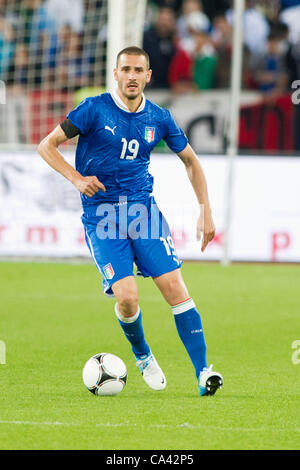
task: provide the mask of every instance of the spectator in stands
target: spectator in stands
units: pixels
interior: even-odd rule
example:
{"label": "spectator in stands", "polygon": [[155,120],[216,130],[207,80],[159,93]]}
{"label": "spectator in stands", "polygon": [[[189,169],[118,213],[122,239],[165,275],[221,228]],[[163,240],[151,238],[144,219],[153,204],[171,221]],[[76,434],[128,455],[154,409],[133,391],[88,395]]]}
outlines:
{"label": "spectator in stands", "polygon": [[32,23],[34,15],[37,9],[41,6],[42,0],[23,0],[20,5],[18,24],[18,41],[29,46],[30,42],[31,32]]}
{"label": "spectator in stands", "polygon": [[[257,54],[261,52],[265,49],[266,43],[270,28],[266,19],[260,11],[256,7],[256,0],[246,0],[246,6],[244,14],[243,20],[244,42],[252,54]],[[226,16],[228,21],[230,25],[233,25],[234,19],[234,11],[231,9],[226,12]]]}
{"label": "spectator in stands", "polygon": [[46,0],[44,5],[47,10],[48,17],[55,19],[56,23],[57,31],[63,26],[67,24],[71,27],[72,31],[79,33],[83,31],[84,7],[84,0]]}
{"label": "spectator in stands", "polygon": [[207,16],[203,13],[202,2],[199,0],[183,0],[182,13],[177,22],[177,32],[178,36],[181,41],[186,41],[186,44],[193,41],[189,27],[188,22],[188,18],[190,18],[190,15],[195,14],[194,17],[198,17],[196,21],[201,25],[202,30],[208,31],[210,26],[210,22]]}
{"label": "spectator in stands", "polygon": [[169,79],[173,92],[180,93],[202,89],[211,89],[214,85],[215,79],[216,53],[210,37],[207,33],[207,22],[203,21],[203,17],[201,11],[195,11],[185,16],[187,31],[190,36],[179,40],[176,54],[172,60],[170,66],[169,75]]}
{"label": "spectator in stands", "polygon": [[85,0],[84,24],[83,45],[82,57],[83,65],[88,76],[88,80],[87,84],[93,85],[97,82],[97,86],[105,84],[105,67],[99,68],[99,62],[105,63],[106,59],[107,29],[106,21],[108,16],[103,12],[104,0]]}
{"label": "spectator in stands", "polygon": [[[217,57],[215,87],[218,88],[228,88],[230,85],[232,50],[232,46],[233,32],[232,27],[227,20],[226,15],[222,14],[215,15],[213,22],[213,27],[211,35],[212,42],[216,50]],[[249,68],[250,56],[250,51],[244,43],[243,51],[242,72],[242,88],[251,88],[251,80]]]}
{"label": "spectator in stands", "polygon": [[18,43],[16,47],[13,61],[8,70],[7,79],[7,86],[11,89],[9,90],[16,93],[23,92],[26,88],[28,84],[28,75],[29,53],[28,48],[26,44]]}
{"label": "spectator in stands", "polygon": [[183,0],[147,0],[146,12],[144,24],[144,32],[150,29],[155,21],[157,14],[160,9],[164,7],[171,8],[177,18],[181,11],[182,4]]}
{"label": "spectator in stands", "polygon": [[278,22],[272,26],[272,32],[277,34],[277,35],[280,40],[280,50],[282,54],[284,63],[288,76],[288,87],[291,88],[293,81],[299,79],[300,75],[300,55],[299,50],[300,42],[299,40],[299,44],[292,44],[289,40],[289,29],[286,23]]}
{"label": "spectator in stands", "polygon": [[159,10],[155,24],[151,29],[145,32],[144,36],[143,47],[148,54],[149,54],[152,72],[152,78],[150,86],[157,88],[169,88],[168,73],[170,63],[176,52],[175,40],[176,34],[175,12],[170,8],[164,7]]}
{"label": "spectator in stands", "polygon": [[60,44],[60,48],[58,53],[55,71],[55,76],[53,80],[55,88],[64,91],[75,91],[83,85],[84,71],[82,61],[82,38],[80,34],[72,29],[69,25],[66,25],[61,27],[59,35]]}
{"label": "spectator in stands", "polygon": [[29,49],[29,68],[32,79],[32,84],[35,86],[41,86],[43,82],[44,87],[48,88],[47,77],[51,76],[49,69],[53,69],[55,65],[56,54],[58,49],[58,34],[56,18],[49,14],[47,6],[47,0],[38,7],[34,14],[32,20]]}
{"label": "spectator in stands", "polygon": [[229,23],[225,15],[221,13],[217,13],[213,19],[212,30],[211,35],[214,46],[219,50],[220,48],[231,49],[232,45],[232,40],[233,28]]}
{"label": "spectator in stands", "polygon": [[8,2],[8,0],[0,0],[0,15],[3,16],[4,16],[7,6]]}
{"label": "spectator in stands", "polygon": [[168,81],[170,85],[171,89],[174,94],[180,94],[188,92],[194,92],[196,88],[195,84],[192,77],[192,59],[191,54],[189,54],[178,44],[176,48],[176,51],[170,63],[168,73]]}
{"label": "spectator in stands", "polygon": [[197,44],[197,32],[203,33],[207,33],[209,29],[210,25],[208,18],[200,11],[194,11],[185,16],[186,35],[180,38],[180,45],[188,54],[193,55]]}
{"label": "spectator in stands", "polygon": [[13,59],[15,48],[15,32],[13,26],[3,17],[5,16],[0,16],[0,75],[1,79],[5,81],[7,78],[7,74],[10,66]]}
{"label": "spectator in stands", "polygon": [[15,27],[17,26],[18,20],[19,0],[0,0],[0,16],[4,19],[11,25]]}
{"label": "spectator in stands", "polygon": [[[288,35],[289,45],[286,56],[286,65],[289,76],[289,87],[296,80],[300,80],[300,36],[299,32],[300,26],[299,27],[300,17],[300,0],[281,0],[282,10],[283,8],[280,18],[291,30],[290,34]],[[300,135],[299,131],[300,125],[300,106],[296,105],[294,108],[294,145],[295,150],[300,151]]]}
{"label": "spectator in stands", "polygon": [[230,0],[202,0],[202,3],[203,11],[207,16],[211,22],[212,22],[216,15],[224,15],[227,10],[229,9],[230,5]]}
{"label": "spectator in stands", "polygon": [[286,91],[288,77],[284,63],[284,55],[281,46],[281,38],[276,31],[270,33],[268,37],[266,51],[263,52],[252,57],[252,66],[253,76],[257,84],[258,89],[262,92],[265,93],[267,98],[274,99],[280,94]]}
{"label": "spectator in stands", "polygon": [[37,9],[33,15],[30,42],[30,69],[35,70],[35,77],[34,81],[37,86],[42,83],[47,86],[47,80],[51,75],[55,66],[56,58],[59,47],[59,37],[58,33],[61,26],[68,24],[74,31],[81,32],[83,25],[83,0],[45,0]]}
{"label": "spectator in stands", "polygon": [[232,57],[232,42],[233,32],[232,27],[227,20],[226,16],[221,13],[215,16],[213,20],[213,26],[211,34],[212,42],[216,50],[218,57],[216,69],[216,79],[215,83],[217,88],[228,88],[230,81],[231,57]]}
{"label": "spectator in stands", "polygon": [[298,44],[300,39],[300,5],[299,5],[284,9],[280,15],[280,21],[288,25],[289,31],[289,39],[292,44]]}
{"label": "spectator in stands", "polygon": [[178,14],[182,6],[183,0],[150,0],[149,4],[153,4],[155,5],[159,8],[166,7],[172,8],[175,14]]}
{"label": "spectator in stands", "polygon": [[279,8],[279,0],[259,0],[259,9],[264,16],[268,22],[268,23],[271,29],[273,25],[274,24],[278,22]]}
{"label": "spectator in stands", "polygon": [[47,0],[39,6],[39,7],[35,12],[32,19],[32,23],[30,37],[30,45],[31,53],[36,53],[36,51],[40,49],[40,42],[43,35],[47,35],[49,39],[50,46],[56,47],[57,35],[58,31],[57,26],[57,22],[56,17],[49,13]]}
{"label": "spectator in stands", "polygon": [[29,54],[30,60],[29,67],[34,86],[39,86],[43,85],[44,89],[52,86],[53,78],[55,74],[55,67],[60,45],[59,42],[59,29],[65,25],[69,25],[72,29],[78,33],[83,29],[83,17],[84,9],[83,0],[45,0],[36,10],[33,15],[30,37]]}
{"label": "spectator in stands", "polygon": [[210,37],[207,33],[200,30],[193,33],[195,38],[195,48],[193,56],[193,80],[196,85],[198,89],[205,90],[211,89],[215,87],[216,74],[217,56],[216,51]]}

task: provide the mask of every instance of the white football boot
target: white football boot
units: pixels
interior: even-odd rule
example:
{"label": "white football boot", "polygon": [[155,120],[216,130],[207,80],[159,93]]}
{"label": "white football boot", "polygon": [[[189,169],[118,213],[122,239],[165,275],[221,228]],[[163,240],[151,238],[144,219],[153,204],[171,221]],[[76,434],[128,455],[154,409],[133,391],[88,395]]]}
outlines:
{"label": "white football boot", "polygon": [[222,387],[223,383],[223,378],[221,374],[212,370],[212,366],[211,364],[209,368],[204,368],[199,377],[199,388],[200,394],[201,396],[210,395],[210,396],[215,394],[218,389]]}
{"label": "white football boot", "polygon": [[165,376],[152,353],[148,354],[139,358],[136,357],[137,361],[136,363],[140,370],[142,374],[144,380],[151,389],[156,390],[161,390],[165,389],[167,383]]}

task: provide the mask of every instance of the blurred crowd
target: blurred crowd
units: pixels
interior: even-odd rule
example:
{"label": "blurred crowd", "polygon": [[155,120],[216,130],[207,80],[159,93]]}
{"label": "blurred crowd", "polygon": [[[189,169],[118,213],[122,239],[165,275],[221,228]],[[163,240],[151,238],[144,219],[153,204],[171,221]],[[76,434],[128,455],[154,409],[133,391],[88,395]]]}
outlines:
{"label": "blurred crowd", "polygon": [[[0,77],[12,89],[31,89],[48,88],[73,91],[84,86],[103,86],[105,79],[105,66],[98,65],[105,63],[106,39],[106,0],[0,0]],[[229,87],[234,17],[233,2],[229,0],[148,0],[143,46],[149,55],[153,76],[150,87],[162,89],[170,89],[175,93],[197,90],[220,89]],[[289,90],[293,81],[300,78],[300,0],[247,0],[243,21],[244,40],[242,84],[244,88],[256,89],[270,96]]]}
{"label": "blurred crowd", "polygon": [[[144,34],[144,47],[149,53],[153,71],[152,87],[171,88],[175,92],[179,93],[189,90],[223,88],[228,88],[230,80],[233,28],[234,19],[233,2],[226,0],[152,0],[151,4],[154,11],[154,22]],[[271,97],[289,90],[292,82],[300,77],[300,0],[276,0],[260,1],[246,0],[243,21],[244,39],[242,85],[244,89],[257,89]]]}
{"label": "blurred crowd", "polygon": [[107,15],[106,0],[0,0],[0,77],[12,89],[40,89],[38,88],[73,91],[86,85],[103,84],[105,77],[105,67],[99,67],[105,60],[106,39],[105,34]]}

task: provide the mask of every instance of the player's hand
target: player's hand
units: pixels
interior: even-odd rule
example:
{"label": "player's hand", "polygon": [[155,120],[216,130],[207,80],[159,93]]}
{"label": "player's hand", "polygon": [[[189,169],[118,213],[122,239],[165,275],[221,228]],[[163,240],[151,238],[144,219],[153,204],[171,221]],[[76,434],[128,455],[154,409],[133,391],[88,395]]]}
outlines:
{"label": "player's hand", "polygon": [[82,177],[74,182],[75,187],[83,194],[84,194],[89,197],[91,197],[95,194],[100,190],[104,191],[105,193],[106,189],[105,186],[100,182],[96,176],[85,176],[87,177]]}
{"label": "player's hand", "polygon": [[214,238],[215,234],[215,227],[210,210],[205,211],[203,215],[203,210],[202,210],[197,222],[197,238],[198,242],[201,238],[201,235],[203,235],[201,250],[203,252],[210,241]]}

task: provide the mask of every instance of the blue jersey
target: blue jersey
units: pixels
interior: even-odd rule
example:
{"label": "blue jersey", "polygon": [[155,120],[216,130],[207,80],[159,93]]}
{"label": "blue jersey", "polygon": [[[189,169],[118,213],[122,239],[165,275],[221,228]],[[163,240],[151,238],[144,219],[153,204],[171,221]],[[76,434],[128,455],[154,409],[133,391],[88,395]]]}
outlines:
{"label": "blue jersey", "polygon": [[178,153],[185,149],[188,141],[184,133],[176,123],[169,111],[156,105],[147,99],[143,109],[134,113],[126,111],[116,104],[110,93],[106,93],[86,99],[67,115],[68,119],[79,129],[80,134],[76,151],[76,169],[84,176],[95,176],[106,186],[106,193],[100,190],[91,198],[81,194],[83,208],[103,202],[119,202],[119,196],[126,196],[129,201],[142,201],[149,197],[153,188],[153,178],[148,169],[151,151],[163,138],[173,152]]}

